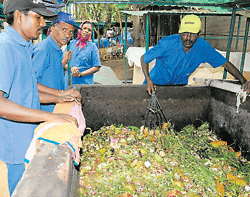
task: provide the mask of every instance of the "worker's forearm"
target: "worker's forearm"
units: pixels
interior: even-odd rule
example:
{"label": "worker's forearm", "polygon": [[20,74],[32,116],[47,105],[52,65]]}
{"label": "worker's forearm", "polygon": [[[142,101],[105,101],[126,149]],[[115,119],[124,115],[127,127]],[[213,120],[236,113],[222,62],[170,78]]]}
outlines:
{"label": "worker's forearm", "polygon": [[8,120],[19,122],[35,123],[48,122],[52,122],[71,123],[77,126],[77,120],[73,117],[71,115],[58,113],[58,114],[54,113],[50,113],[45,111],[34,109],[28,108],[13,102],[7,99],[3,96],[3,92],[0,91],[0,117],[1,117]]}
{"label": "worker's forearm", "polygon": [[28,108],[25,107],[15,103],[7,99],[2,96],[0,96],[0,107],[1,105],[0,112],[0,117],[2,117],[2,118],[14,121],[23,122],[37,122],[37,123],[50,120],[50,113],[44,111]]}
{"label": "worker's forearm", "polygon": [[94,66],[96,67],[93,67],[87,70],[80,73],[81,78],[83,76],[85,76],[90,75],[95,73],[96,72],[100,70],[100,67],[98,66]]}
{"label": "worker's forearm", "polygon": [[38,88],[38,92],[44,94],[46,94],[56,96],[62,96],[62,91],[60,90],[55,89],[51,88],[50,88],[39,83],[37,83]]}
{"label": "worker's forearm", "polygon": [[144,74],[146,81],[150,80],[149,73],[149,68],[148,63],[147,65],[144,61],[144,55],[142,55],[141,58],[141,64],[142,70]]}
{"label": "worker's forearm", "polygon": [[39,94],[40,102],[40,103],[44,103],[42,104],[49,103],[55,103],[55,104],[59,102],[59,99],[60,97],[52,95],[50,95],[41,93]]}
{"label": "worker's forearm", "polygon": [[246,79],[241,73],[231,62],[227,61],[223,66],[228,72],[241,82],[241,84],[243,84],[247,81]]}

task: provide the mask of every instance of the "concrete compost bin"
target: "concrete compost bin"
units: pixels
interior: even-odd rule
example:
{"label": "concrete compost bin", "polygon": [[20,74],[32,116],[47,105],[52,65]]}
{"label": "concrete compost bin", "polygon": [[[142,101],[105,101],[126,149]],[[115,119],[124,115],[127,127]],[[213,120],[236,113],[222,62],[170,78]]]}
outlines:
{"label": "concrete compost bin", "polygon": [[[190,123],[197,127],[205,121],[208,121],[212,129],[224,140],[230,144],[234,143],[235,149],[240,149],[243,155],[249,160],[250,156],[248,151],[250,147],[250,133],[249,128],[250,120],[250,101],[248,97],[238,108],[236,106],[238,93],[241,92],[241,86],[235,82],[219,80],[208,80],[204,86],[158,86],[156,94],[160,104],[165,114],[166,118],[174,124],[177,131]],[[76,85],[75,88],[81,91],[82,99],[82,108],[86,121],[87,126],[93,130],[99,130],[103,125],[120,124],[140,127],[144,124],[146,111],[149,105],[150,97],[146,91],[146,85],[105,85]],[[42,144],[36,154],[15,191],[14,196],[22,197],[45,196],[77,196],[77,192],[78,181],[77,170],[73,165],[70,156],[70,152],[64,147],[58,147],[47,144]],[[64,171],[63,176],[57,175]]]}

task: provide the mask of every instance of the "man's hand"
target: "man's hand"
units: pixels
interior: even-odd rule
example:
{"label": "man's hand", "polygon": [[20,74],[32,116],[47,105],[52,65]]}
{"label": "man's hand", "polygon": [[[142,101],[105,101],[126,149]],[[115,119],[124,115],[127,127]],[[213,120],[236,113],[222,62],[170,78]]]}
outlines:
{"label": "man's hand", "polygon": [[71,50],[67,50],[66,52],[65,50],[64,57],[67,61],[68,60],[72,58],[72,51]]}
{"label": "man's hand", "polygon": [[81,105],[81,100],[78,99],[78,98],[68,95],[64,96],[59,97],[58,102],[58,103],[71,102],[75,101],[78,105]]}
{"label": "man's hand", "polygon": [[247,96],[248,95],[250,94],[250,81],[246,81],[246,82],[242,84],[242,89],[247,92]]}
{"label": "man's hand", "polygon": [[63,56],[62,63],[63,67],[64,65],[64,69],[67,69],[67,65],[69,60],[70,60],[72,56],[72,52],[70,49],[69,51],[65,51]]}
{"label": "man's hand", "polygon": [[65,63],[69,63],[68,62],[72,57],[72,51],[70,50],[68,50],[64,52],[63,57],[63,61],[65,61]]}
{"label": "man's hand", "polygon": [[154,94],[156,90],[156,87],[153,82],[152,80],[148,80],[147,83],[147,90],[150,96],[153,92]]}
{"label": "man's hand", "polygon": [[71,76],[74,77],[80,77],[80,73],[79,70],[81,68],[77,67],[72,67],[71,70]]}
{"label": "man's hand", "polygon": [[61,95],[62,97],[66,96],[70,96],[76,98],[80,103],[81,99],[81,95],[80,92],[76,90],[73,88],[70,89],[62,91]]}
{"label": "man's hand", "polygon": [[68,114],[52,113],[49,120],[46,122],[54,122],[67,123],[71,123],[77,126],[78,128],[78,124],[77,119],[72,116]]}

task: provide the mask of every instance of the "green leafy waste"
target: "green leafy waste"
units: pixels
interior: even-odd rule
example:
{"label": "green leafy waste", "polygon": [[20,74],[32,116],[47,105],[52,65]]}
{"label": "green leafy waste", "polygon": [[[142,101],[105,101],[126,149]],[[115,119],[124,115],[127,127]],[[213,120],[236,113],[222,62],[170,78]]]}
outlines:
{"label": "green leafy waste", "polygon": [[236,152],[224,142],[219,140],[213,132],[209,128],[209,124],[206,122],[196,129],[193,125],[186,126],[180,132],[176,132],[170,122],[163,124],[162,128],[151,130],[147,128],[121,125],[117,126],[112,125],[103,127],[99,130],[84,136],[82,144],[82,153],[80,169],[80,185],[79,196],[117,196],[121,197],[126,196],[184,196],[188,197],[195,196],[228,196],[247,197],[250,193],[250,163],[241,156],[240,152]]}

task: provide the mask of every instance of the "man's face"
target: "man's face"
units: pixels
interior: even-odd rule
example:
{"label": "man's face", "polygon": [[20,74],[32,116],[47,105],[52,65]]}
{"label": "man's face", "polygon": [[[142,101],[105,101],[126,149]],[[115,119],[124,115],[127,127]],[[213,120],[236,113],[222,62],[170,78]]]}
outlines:
{"label": "man's face", "polygon": [[184,32],[180,34],[182,43],[185,49],[191,49],[194,44],[198,38],[199,36],[199,34],[197,33]]}
{"label": "man's face", "polygon": [[44,18],[40,15],[35,12],[31,11],[28,12],[28,16],[19,11],[17,11],[17,16],[19,23],[19,32],[24,38],[24,39],[28,41],[32,39],[37,39],[42,32],[43,27],[47,26],[46,25]]}
{"label": "man's face", "polygon": [[60,47],[68,43],[73,35],[74,29],[75,29],[73,25],[63,22],[59,22],[51,27],[51,36],[58,45]]}

